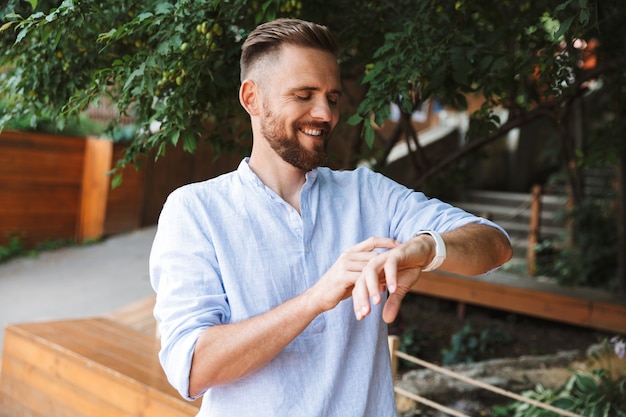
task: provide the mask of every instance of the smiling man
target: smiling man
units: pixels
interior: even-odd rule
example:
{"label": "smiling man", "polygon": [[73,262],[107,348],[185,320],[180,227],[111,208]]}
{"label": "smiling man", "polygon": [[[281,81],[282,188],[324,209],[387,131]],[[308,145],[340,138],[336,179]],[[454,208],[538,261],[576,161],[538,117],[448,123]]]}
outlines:
{"label": "smiling man", "polygon": [[394,320],[404,296],[424,271],[436,269],[470,275],[484,273],[509,260],[512,251],[506,233],[495,224],[407,188],[369,170],[337,171],[324,167],[328,138],[338,121],[338,102],[342,94],[335,39],[326,27],[309,22],[281,19],[258,26],[242,46],[240,102],[250,116],[253,138],[252,152],[235,171],[201,183],[184,186],[172,193],[163,207],[150,259],[151,282],[158,296],[154,311],[161,337],[160,360],[171,384],[187,399],[204,396],[199,416],[347,416],[390,417],[396,415],[385,324]]}

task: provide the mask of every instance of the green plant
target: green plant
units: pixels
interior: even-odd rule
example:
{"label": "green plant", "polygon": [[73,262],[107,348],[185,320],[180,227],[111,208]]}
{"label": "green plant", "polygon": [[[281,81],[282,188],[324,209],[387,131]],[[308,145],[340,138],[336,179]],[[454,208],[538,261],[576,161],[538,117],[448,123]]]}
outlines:
{"label": "green plant", "polygon": [[[515,129],[533,122],[547,122],[560,132],[545,139],[556,142],[560,164],[566,170],[576,205],[582,195],[580,168],[590,162],[618,160],[626,148],[623,133],[626,129],[626,39],[623,35],[624,0],[561,0],[485,2],[470,1],[408,0],[385,1],[325,0],[306,2],[291,0],[146,0],[141,2],[68,0],[9,0],[0,19],[0,94],[12,102],[6,114],[0,113],[0,131],[8,121],[27,114],[54,121],[58,127],[105,96],[120,114],[132,114],[138,124],[138,133],[130,142],[117,168],[141,159],[136,156],[153,150],[161,157],[169,146],[181,145],[193,153],[199,141],[209,141],[216,153],[250,148],[248,120],[236,97],[239,81],[238,61],[242,42],[256,24],[279,17],[296,17],[327,24],[337,35],[342,48],[340,60],[347,85],[357,87],[346,89],[348,122],[347,131],[332,163],[343,168],[355,168],[370,147],[384,150],[374,154],[383,162],[396,141],[416,134],[408,131],[394,139],[381,137],[376,129],[390,115],[390,103],[398,104],[405,121],[430,98],[453,110],[468,110],[467,97],[474,94],[485,98],[484,106],[472,113],[464,144],[436,160],[414,163],[414,179],[407,182],[410,187],[421,188],[425,181]],[[589,97],[593,89],[597,105],[582,106],[596,111],[593,126],[602,128],[594,137],[568,126],[581,106],[581,97]],[[499,120],[494,113],[501,108],[509,111],[507,121]],[[626,224],[626,210],[618,214],[621,224]]]}
{"label": "green plant", "polygon": [[[419,330],[418,326],[412,325],[403,330],[400,336],[399,350],[412,356],[418,357],[423,347],[423,343],[428,339],[428,336]],[[403,360],[401,362],[404,367],[411,368],[416,365],[411,362]]]}
{"label": "green plant", "polygon": [[33,251],[36,252],[46,251],[50,251],[62,248],[76,246],[77,244],[76,240],[72,239],[52,239],[47,241],[39,243],[35,247]]}
{"label": "green plant", "polygon": [[[7,246],[0,246],[0,263],[1,263],[10,259],[24,256],[31,257],[37,257],[40,252],[53,251],[62,248],[76,246],[79,244],[73,239],[53,239],[38,243],[31,249],[26,249],[18,236],[13,236],[8,241]],[[82,246],[93,244],[98,242],[98,240],[90,240],[80,244]]]}
{"label": "green plant", "polygon": [[[626,417],[626,374],[614,375],[611,369],[610,360],[613,353],[611,343],[604,341],[604,355],[594,355],[595,360],[601,367],[590,372],[576,370],[563,386],[557,389],[547,389],[539,384],[534,390],[524,392],[522,396],[565,410],[591,417]],[[517,402],[504,406],[494,406],[494,417],[557,417],[557,414],[523,402]],[[618,352],[618,345],[622,339],[613,338],[611,342],[615,344],[615,351]]]}
{"label": "green plant", "polygon": [[511,336],[503,330],[496,327],[487,328],[480,332],[473,330],[470,323],[467,323],[461,330],[452,335],[450,348],[442,351],[443,356],[442,360],[443,364],[448,365],[458,363],[470,363],[488,358],[493,355],[495,346],[502,344],[507,344],[511,342]]}
{"label": "green plant", "polygon": [[609,199],[587,198],[567,214],[573,223],[575,245],[568,245],[561,241],[544,240],[535,249],[537,253],[537,273],[554,278],[562,285],[575,286],[583,286],[615,290],[619,284],[617,273],[617,234],[615,205],[609,195]]}
{"label": "green plant", "polygon": [[19,256],[24,253],[24,250],[21,243],[20,239],[16,237],[11,237],[8,241],[7,246],[0,246],[0,262],[3,262],[12,258]]}
{"label": "green plant", "polygon": [[[219,151],[238,145],[248,146],[248,141],[239,139],[247,124],[237,100],[238,60],[242,41],[256,24],[279,17],[295,17],[321,22],[335,30],[342,46],[341,65],[350,82],[359,80],[364,88],[351,98],[351,120],[365,133],[345,150],[359,155],[362,140],[373,147],[376,127],[389,115],[389,102],[397,103],[406,116],[431,97],[456,109],[467,109],[465,94],[484,93],[487,105],[475,113],[469,130],[473,150],[521,124],[542,116],[561,118],[574,98],[586,92],[588,80],[614,72],[621,73],[624,41],[620,35],[623,9],[619,0],[592,1],[578,0],[500,2],[496,5],[465,1],[452,2],[399,0],[392,2],[356,1],[235,0],[231,1],[195,0],[129,2],[118,0],[96,2],[80,0],[10,0],[0,19],[1,65],[7,68],[0,84],[14,102],[10,116],[34,109],[37,116],[48,115],[58,124],[104,95],[110,97],[120,113],[133,113],[142,131],[129,148],[127,156],[131,162],[136,153],[156,149],[162,154],[166,147],[181,142],[192,153],[200,139],[208,139]],[[573,40],[599,38],[603,64],[592,71],[581,67],[585,52]],[[510,120],[503,127],[492,110],[499,107],[510,109]],[[445,166],[469,151],[464,150],[446,160]],[[159,129],[149,129],[153,122],[161,124]],[[347,158],[354,167],[359,161]],[[606,91],[619,90],[607,85]]]}

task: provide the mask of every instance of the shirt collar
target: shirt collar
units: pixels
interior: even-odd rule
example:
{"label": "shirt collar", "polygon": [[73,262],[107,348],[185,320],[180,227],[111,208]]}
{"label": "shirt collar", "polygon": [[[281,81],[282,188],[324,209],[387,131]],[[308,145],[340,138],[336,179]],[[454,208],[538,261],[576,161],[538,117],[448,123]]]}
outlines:
{"label": "shirt collar", "polygon": [[[256,185],[264,189],[268,190],[268,188],[249,167],[249,157],[245,157],[240,163],[237,170],[238,174],[247,182],[251,182]],[[304,188],[312,186],[315,182],[317,178],[318,172],[317,168],[309,171],[305,174],[306,181],[304,187]]]}

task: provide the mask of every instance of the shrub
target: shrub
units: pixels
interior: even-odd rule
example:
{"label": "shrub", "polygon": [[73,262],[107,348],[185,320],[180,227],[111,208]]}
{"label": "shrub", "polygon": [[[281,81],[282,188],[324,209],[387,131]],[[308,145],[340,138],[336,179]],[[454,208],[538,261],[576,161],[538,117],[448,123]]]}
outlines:
{"label": "shrub", "polygon": [[458,363],[470,363],[488,358],[494,354],[494,348],[499,344],[506,344],[510,343],[512,339],[510,335],[501,329],[494,327],[487,328],[480,332],[474,331],[469,323],[451,337],[451,345],[449,349],[444,349],[442,353],[443,354],[442,363],[448,365]]}
{"label": "shrub", "polygon": [[[626,417],[626,373],[619,376],[612,374],[610,365],[611,349],[609,343],[604,343],[604,358],[608,358],[609,363],[602,364],[600,355],[596,355],[595,359],[601,367],[590,372],[574,371],[572,375],[563,386],[557,389],[547,389],[540,385],[533,390],[522,393],[525,397],[585,416],[602,417]],[[517,402],[504,406],[494,406],[494,417],[556,417],[554,413],[523,402]],[[615,352],[619,355],[623,346],[621,339],[614,338],[610,341],[615,344]]]}

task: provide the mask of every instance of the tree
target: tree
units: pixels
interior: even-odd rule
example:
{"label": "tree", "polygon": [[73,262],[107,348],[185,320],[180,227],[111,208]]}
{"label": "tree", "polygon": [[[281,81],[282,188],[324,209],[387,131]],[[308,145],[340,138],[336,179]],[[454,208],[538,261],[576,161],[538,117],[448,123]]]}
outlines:
{"label": "tree", "polygon": [[[297,17],[327,24],[337,34],[343,49],[341,60],[344,77],[360,86],[350,98],[349,122],[354,128],[340,158],[344,167],[352,167],[366,154],[377,154],[382,162],[391,140],[379,137],[375,128],[389,116],[389,103],[397,103],[405,119],[429,97],[456,110],[466,107],[465,93],[481,93],[486,103],[472,117],[464,148],[440,161],[421,160],[414,186],[466,155],[503,136],[508,130],[538,119],[550,120],[556,130],[562,161],[575,202],[581,203],[584,197],[580,171],[589,163],[617,161],[624,172],[626,80],[626,39],[620,26],[626,12],[620,0],[561,0],[484,2],[460,0],[454,2],[401,0],[380,2],[344,0],[306,2],[294,0],[195,0],[126,2],[121,0],[94,1],[66,0],[62,2],[10,0],[8,8],[19,13],[5,15],[0,40],[5,47],[0,66],[6,68],[0,79],[0,91],[10,91],[8,112],[0,119],[0,129],[9,118],[31,114],[33,122],[45,116],[61,125],[92,103],[108,96],[121,114],[132,113],[143,132],[133,140],[120,166],[153,149],[161,156],[169,146],[181,143],[192,153],[200,140],[208,140],[218,152],[248,145],[245,120],[236,98],[239,50],[243,39],[256,24],[277,17]],[[602,109],[584,130],[583,138],[571,125],[572,112],[591,97]],[[626,187],[622,178],[620,185],[619,245],[621,286],[626,286],[625,239]],[[503,123],[494,113],[494,108],[508,108],[509,118]],[[417,135],[409,130],[405,136]]]}

